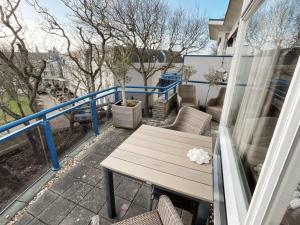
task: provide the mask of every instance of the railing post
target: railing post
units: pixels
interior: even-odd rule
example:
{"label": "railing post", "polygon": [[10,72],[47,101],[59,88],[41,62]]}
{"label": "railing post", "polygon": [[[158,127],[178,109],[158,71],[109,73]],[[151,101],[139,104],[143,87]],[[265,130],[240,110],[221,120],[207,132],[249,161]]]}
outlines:
{"label": "railing post", "polygon": [[173,88],[173,93],[176,94],[176,90],[177,86],[176,84]]}
{"label": "railing post", "polygon": [[119,96],[118,87],[116,87],[115,90],[115,103],[119,101]]}
{"label": "railing post", "polygon": [[58,171],[60,168],[60,166],[56,149],[53,136],[52,133],[51,127],[49,123],[49,122],[46,117],[43,117],[43,120],[42,125],[44,129],[44,132],[47,144],[50,157],[50,158],[52,165],[52,170],[54,171]]}
{"label": "railing post", "polygon": [[92,121],[94,133],[96,136],[99,135],[99,131],[98,118],[96,106],[96,101],[93,96],[92,98],[91,96],[90,100],[91,112],[92,117]]}
{"label": "railing post", "polygon": [[167,101],[168,101],[168,89],[164,89],[164,100]]}

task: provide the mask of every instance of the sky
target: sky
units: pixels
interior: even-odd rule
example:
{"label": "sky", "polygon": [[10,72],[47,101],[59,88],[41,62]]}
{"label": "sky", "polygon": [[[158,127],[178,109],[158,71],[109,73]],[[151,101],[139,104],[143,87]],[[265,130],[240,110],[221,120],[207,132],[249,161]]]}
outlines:
{"label": "sky", "polygon": [[169,5],[174,7],[174,8],[178,7],[182,7],[184,9],[188,11],[192,11],[196,9],[197,8],[199,9],[200,13],[205,13],[208,18],[218,19],[220,18],[224,18],[228,4],[229,0],[165,0]]}
{"label": "sky", "polygon": [[[26,24],[28,32],[26,32],[26,38],[29,43],[30,48],[34,50],[36,45],[40,51],[45,51],[53,46],[55,46],[58,50],[62,50],[64,47],[64,43],[60,40],[51,36],[51,37],[40,29],[43,20],[34,10],[32,7],[27,4],[25,0],[23,0],[21,4],[20,10],[25,24]],[[208,18],[224,18],[229,0],[163,0],[171,7],[175,8],[180,7],[189,12],[196,12],[197,8],[200,14],[204,15]],[[49,11],[61,22],[65,22],[68,12],[64,5],[58,0],[39,0],[40,4],[48,8]]]}

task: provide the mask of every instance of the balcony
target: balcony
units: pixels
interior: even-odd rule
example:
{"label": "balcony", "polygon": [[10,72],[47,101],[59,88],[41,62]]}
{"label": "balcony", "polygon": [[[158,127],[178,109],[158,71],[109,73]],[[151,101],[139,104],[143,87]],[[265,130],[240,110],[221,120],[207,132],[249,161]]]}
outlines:
{"label": "balcony", "polygon": [[[148,211],[148,206],[151,189],[149,184],[117,174],[114,175],[114,185],[117,215],[115,219],[110,219],[107,215],[105,193],[103,185],[103,173],[100,163],[134,132],[134,130],[113,127],[108,110],[110,104],[119,101],[120,91],[119,87],[113,87],[66,102],[13,122],[7,124],[1,127],[1,150],[19,148],[19,152],[25,152],[17,155],[11,160],[16,164],[11,164],[10,171],[14,168],[15,176],[12,172],[4,186],[3,193],[2,209],[1,224],[11,220],[11,224],[89,224],[93,216],[99,215],[100,224],[108,224],[134,216]],[[174,79],[171,83],[165,86],[151,87],[129,86],[126,89],[127,94],[131,93],[139,94],[158,95],[162,102],[168,102],[176,93],[177,86],[181,83],[178,79]],[[153,126],[159,126],[172,123],[176,116],[175,109],[165,118],[143,118],[141,123]],[[22,144],[27,137],[29,133],[41,134],[42,140],[37,142],[40,158],[35,158],[33,154],[33,148],[28,142]],[[70,115],[71,111],[80,118],[88,117],[86,122],[79,122],[73,128],[70,136],[70,125],[66,119],[66,115]],[[184,224],[192,224],[192,214],[185,210],[177,208]],[[210,133],[215,140],[218,123],[212,122]],[[10,134],[6,132],[9,128]],[[105,104],[101,100],[105,99]],[[11,192],[7,191],[11,188]]]}

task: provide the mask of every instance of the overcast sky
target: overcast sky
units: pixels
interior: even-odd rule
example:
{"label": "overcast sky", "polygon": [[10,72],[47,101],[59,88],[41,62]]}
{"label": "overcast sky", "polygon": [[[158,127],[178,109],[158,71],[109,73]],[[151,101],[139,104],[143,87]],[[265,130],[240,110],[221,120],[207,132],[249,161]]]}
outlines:
{"label": "overcast sky", "polygon": [[[21,13],[22,15],[28,30],[26,38],[28,41],[33,51],[36,45],[40,51],[44,51],[54,46],[59,49],[63,49],[64,43],[57,39],[52,36],[51,37],[40,30],[40,25],[43,19],[25,2],[27,1],[22,1],[21,8]],[[205,14],[209,18],[223,18],[226,12],[228,0],[165,0],[170,6],[175,8],[180,7],[184,9],[189,12],[195,12],[197,8],[200,14]],[[40,0],[41,5],[46,6],[53,15],[55,15],[58,20],[62,22],[66,21],[68,11],[59,0]]]}

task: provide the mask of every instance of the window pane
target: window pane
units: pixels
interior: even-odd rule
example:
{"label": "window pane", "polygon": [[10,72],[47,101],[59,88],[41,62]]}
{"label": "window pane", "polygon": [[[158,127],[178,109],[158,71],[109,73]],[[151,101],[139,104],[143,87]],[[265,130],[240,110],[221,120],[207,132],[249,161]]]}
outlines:
{"label": "window pane", "polygon": [[254,190],[279,116],[299,57],[300,49],[299,34],[300,21],[299,0],[266,0],[252,16],[247,23],[247,27],[243,42],[240,47],[240,51],[238,67],[238,80],[235,88],[233,102],[231,109],[229,121],[229,127],[233,144],[241,164],[242,172],[245,176],[245,185],[249,190],[250,196]]}

